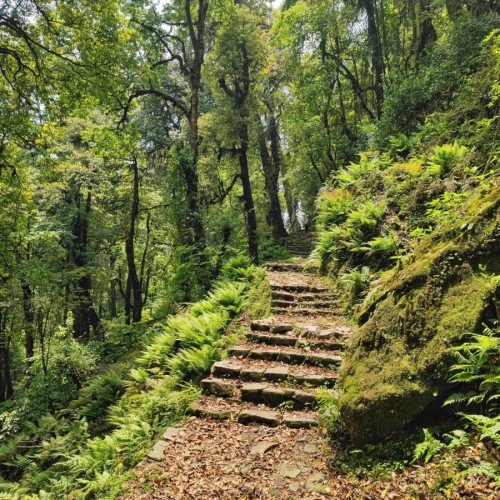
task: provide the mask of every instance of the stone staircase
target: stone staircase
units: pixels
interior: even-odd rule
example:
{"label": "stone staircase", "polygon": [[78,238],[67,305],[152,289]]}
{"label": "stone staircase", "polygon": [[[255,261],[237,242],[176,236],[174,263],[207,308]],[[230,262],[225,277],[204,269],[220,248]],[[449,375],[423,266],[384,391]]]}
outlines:
{"label": "stone staircase", "polygon": [[289,235],[284,239],[284,246],[290,253],[293,256],[305,258],[309,257],[310,254],[313,248],[315,233],[311,231],[298,231],[287,234]]}
{"label": "stone staircase", "polygon": [[271,426],[283,425],[294,428],[304,428],[316,426],[318,422],[316,395],[320,387],[334,387],[337,377],[337,371],[342,359],[342,353],[352,330],[339,314],[338,302],[325,285],[315,276],[301,272],[306,261],[270,263],[266,265],[272,291],[272,316],[268,319],[252,322],[245,343],[230,349],[228,358],[213,365],[211,376],[202,381],[203,396],[192,406],[191,413],[197,416],[218,419],[231,419],[243,424],[256,423]]}

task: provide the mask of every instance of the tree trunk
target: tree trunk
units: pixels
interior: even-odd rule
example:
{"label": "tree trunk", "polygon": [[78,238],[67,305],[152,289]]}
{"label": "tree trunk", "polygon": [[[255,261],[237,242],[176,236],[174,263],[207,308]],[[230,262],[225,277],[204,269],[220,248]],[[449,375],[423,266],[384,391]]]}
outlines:
{"label": "tree trunk", "polygon": [[380,41],[376,19],[375,10],[373,0],[362,0],[362,4],[366,12],[368,25],[368,40],[371,46],[372,54],[372,64],[375,76],[374,84],[376,103],[377,115],[380,119],[383,100],[384,98],[383,85],[384,65],[382,47]]}
{"label": "tree trunk", "polygon": [[425,53],[428,44],[436,41],[437,37],[436,32],[432,23],[432,19],[430,13],[430,4],[429,0],[418,0],[415,5],[415,46],[414,50],[415,56],[415,61],[418,62]]}
{"label": "tree trunk", "polygon": [[186,182],[188,210],[188,225],[191,233],[188,237],[187,244],[195,246],[200,251],[205,248],[205,237],[199,202],[197,165],[199,154],[199,128],[198,124],[199,114],[199,94],[202,78],[202,69],[205,53],[205,34],[206,18],[209,5],[208,0],[198,0],[197,17],[195,21],[191,15],[191,0],[185,0],[184,5],[185,15],[189,31],[189,35],[193,51],[193,57],[192,64],[189,70],[190,102],[188,121],[190,130],[189,145],[191,161],[184,166],[184,173]]}
{"label": "tree trunk", "polygon": [[243,190],[244,206],[247,222],[248,246],[250,258],[257,265],[259,261],[258,250],[257,221],[251,187],[248,163],[248,146],[249,140],[248,127],[246,123],[241,125],[240,134],[240,145],[238,153]]}
{"label": "tree trunk", "polygon": [[286,236],[286,232],[283,221],[279,197],[279,162],[276,169],[275,161],[273,162],[268,150],[265,130],[258,117],[257,119],[259,127],[258,140],[260,155],[264,173],[265,186],[269,199],[269,209],[267,219],[268,224],[271,226],[273,238],[277,240]]}
{"label": "tree trunk", "polygon": [[10,363],[10,342],[7,331],[6,310],[0,310],[0,402],[10,399],[13,395],[13,388]]}
{"label": "tree trunk", "polygon": [[114,276],[115,270],[116,258],[112,253],[110,256],[110,270],[113,275],[109,285],[108,297],[109,303],[110,318],[113,319],[117,317],[117,291],[116,287],[117,281],[116,277]]}
{"label": "tree trunk", "polygon": [[139,172],[136,158],[132,160],[133,174],[133,194],[131,214],[129,230],[125,244],[128,270],[127,285],[127,289],[131,295],[132,299],[132,321],[135,323],[141,321],[143,304],[141,283],[138,275],[135,260],[135,232],[139,210]]}
{"label": "tree trunk", "polygon": [[92,328],[97,338],[102,338],[102,329],[100,319],[95,310],[93,305],[92,292],[92,281],[87,269],[88,233],[88,221],[91,209],[91,205],[92,197],[90,189],[88,190],[84,208],[81,207],[82,196],[78,188],[75,198],[76,208],[77,212],[73,223],[72,232],[74,240],[70,253],[70,260],[75,266],[77,271],[80,275],[75,284],[74,291],[76,304],[73,310],[74,316],[74,335],[76,339],[86,340],[90,340],[90,328]]}
{"label": "tree trunk", "polygon": [[32,359],[34,355],[35,333],[35,328],[34,321],[35,317],[33,299],[33,291],[28,283],[24,282],[22,286],[23,298],[23,308],[25,323],[25,346],[26,362],[29,367],[32,363]]}

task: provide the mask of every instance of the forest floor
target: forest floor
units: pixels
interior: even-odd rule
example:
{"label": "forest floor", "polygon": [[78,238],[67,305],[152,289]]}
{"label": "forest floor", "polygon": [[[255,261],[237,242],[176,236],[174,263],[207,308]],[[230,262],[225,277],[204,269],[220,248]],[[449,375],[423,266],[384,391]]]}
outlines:
{"label": "forest floor", "polygon": [[[137,466],[122,499],[279,499],[422,498],[497,498],[498,490],[485,478],[459,481],[445,492],[439,489],[442,482],[450,483],[449,475],[459,474],[452,459],[445,463],[435,462],[421,466],[411,466],[382,480],[362,479],[330,467],[334,444],[330,441],[326,429],[319,424],[314,399],[319,388],[334,385],[344,346],[351,332],[351,327],[336,309],[337,301],[320,278],[302,272],[300,263],[282,262],[268,265],[268,276],[272,290],[272,316],[265,320],[250,322],[246,343],[232,349],[227,359],[214,365],[211,376],[202,382],[204,394],[192,408],[192,414],[176,427],[168,429],[145,460]],[[468,449],[472,464],[481,450]]]}

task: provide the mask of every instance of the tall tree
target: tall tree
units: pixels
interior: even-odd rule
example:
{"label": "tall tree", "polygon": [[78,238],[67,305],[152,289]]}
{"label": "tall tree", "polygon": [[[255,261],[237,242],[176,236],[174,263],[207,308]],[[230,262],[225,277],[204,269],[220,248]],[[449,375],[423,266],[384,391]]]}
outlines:
{"label": "tall tree", "polygon": [[256,96],[256,88],[260,71],[264,63],[264,45],[263,34],[258,25],[259,19],[246,5],[234,5],[231,9],[223,26],[219,29],[213,50],[210,56],[210,65],[209,70],[212,74],[213,91],[223,109],[237,136],[237,153],[240,170],[240,177],[243,190],[243,198],[247,229],[248,243],[248,251],[253,261],[258,262],[258,246],[257,219],[250,178],[249,156],[250,140],[250,126],[255,115],[253,108],[257,105]]}

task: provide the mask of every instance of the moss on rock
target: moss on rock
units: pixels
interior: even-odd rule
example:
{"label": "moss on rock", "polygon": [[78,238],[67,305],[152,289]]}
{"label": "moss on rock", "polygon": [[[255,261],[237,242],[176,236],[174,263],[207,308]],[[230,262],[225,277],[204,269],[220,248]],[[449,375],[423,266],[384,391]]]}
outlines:
{"label": "moss on rock", "polygon": [[500,189],[494,189],[490,195],[471,199],[464,205],[460,220],[462,226],[466,220],[472,230],[460,231],[458,227],[447,233],[448,237],[436,238],[422,246],[411,263],[386,275],[385,279],[367,299],[359,317],[362,324],[346,355],[338,383],[340,391],[340,412],[353,441],[358,444],[378,440],[402,429],[448,392],[447,375],[452,361],[449,348],[458,343],[463,335],[478,329],[492,292],[488,278],[479,270],[479,264],[487,262],[499,254],[500,216]]}

